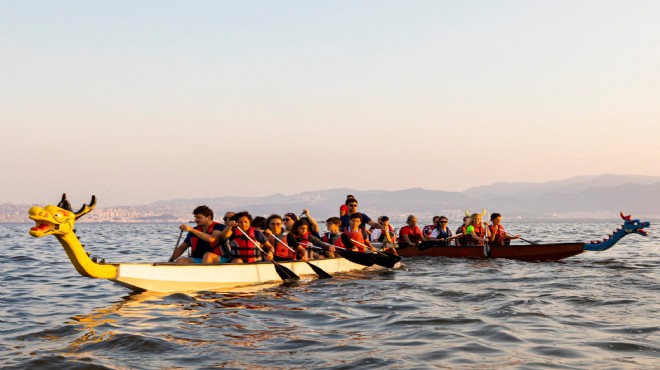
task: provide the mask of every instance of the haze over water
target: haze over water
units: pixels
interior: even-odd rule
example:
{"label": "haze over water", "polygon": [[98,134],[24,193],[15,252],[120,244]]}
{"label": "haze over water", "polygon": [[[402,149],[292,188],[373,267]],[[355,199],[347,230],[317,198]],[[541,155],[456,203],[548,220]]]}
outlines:
{"label": "haze over water", "polygon": [[[0,365],[4,368],[158,368],[353,368],[422,369],[426,368],[617,369],[653,369],[660,363],[660,273],[660,240],[651,226],[648,237],[628,236],[612,249],[599,253],[587,253],[556,263],[533,263],[502,260],[475,260],[435,258],[405,259],[405,269],[353,272],[326,280],[306,279],[297,284],[264,286],[249,292],[206,292],[167,294],[132,293],[107,281],[90,279],[79,276],[54,237],[35,239],[26,234],[30,225],[0,225],[2,269],[2,300],[0,346]],[[149,262],[167,260],[176,241],[176,225],[79,224],[78,233],[87,250],[112,262],[129,261]],[[617,221],[588,223],[507,223],[508,229],[523,234],[527,240],[559,241],[600,239],[619,225]]]}

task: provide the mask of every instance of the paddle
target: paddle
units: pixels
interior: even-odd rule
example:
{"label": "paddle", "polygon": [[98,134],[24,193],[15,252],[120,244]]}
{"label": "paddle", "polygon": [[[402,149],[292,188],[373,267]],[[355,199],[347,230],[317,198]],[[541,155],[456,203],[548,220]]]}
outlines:
{"label": "paddle", "polygon": [[488,226],[485,222],[484,225],[484,233],[485,237],[484,248],[484,255],[487,257],[491,257],[491,250],[488,243]]}
{"label": "paddle", "polygon": [[[319,267],[315,265],[310,263],[309,261],[305,261],[312,269],[318,276],[318,277],[322,279],[327,278],[332,278],[332,275],[329,274]],[[273,234],[271,234],[275,240],[276,240],[288,249],[293,252],[298,256],[300,257],[297,252]]]}
{"label": "paddle", "polygon": [[436,240],[432,240],[423,242],[418,245],[419,250],[424,250],[433,247],[438,247],[451,246],[450,242],[464,235],[462,234],[464,233],[460,233],[455,235],[445,238],[446,245],[440,245],[434,244],[439,242],[441,243],[444,241]]}
{"label": "paddle", "polygon": [[[388,253],[380,252],[374,249],[374,253],[371,254],[373,258],[374,263],[387,268],[392,268],[401,260],[400,256]],[[368,246],[351,238],[351,241],[360,245],[366,248],[370,248]]]}
{"label": "paddle", "polygon": [[[173,253],[173,256],[176,251],[176,250],[180,243],[181,237],[182,239],[183,230],[181,230],[176,243]],[[173,258],[170,258],[169,262],[174,262]]]}
{"label": "paddle", "polygon": [[[282,280],[300,280],[300,277],[296,275],[293,271],[279,264],[272,260],[270,260],[274,265],[277,273]],[[243,231],[240,227],[236,226],[235,228],[241,231],[246,238],[265,255],[267,255],[262,248]]]}
{"label": "paddle", "polygon": [[[519,236],[518,235],[518,239],[519,239],[533,245],[537,245],[540,243],[536,242],[530,241],[523,238]],[[506,234],[510,236],[512,235],[508,233],[507,233]]]}

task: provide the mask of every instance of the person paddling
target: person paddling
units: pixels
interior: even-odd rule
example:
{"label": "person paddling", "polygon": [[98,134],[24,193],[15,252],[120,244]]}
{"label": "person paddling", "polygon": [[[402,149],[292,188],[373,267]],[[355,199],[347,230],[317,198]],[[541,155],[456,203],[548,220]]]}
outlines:
{"label": "person paddling", "polygon": [[[466,228],[466,232],[468,236],[469,245],[483,245],[487,241],[486,236],[486,231],[482,223],[482,217],[486,214],[486,210],[484,208],[482,214],[476,213],[472,213],[470,216],[470,225]],[[470,212],[466,211],[466,215]],[[488,225],[488,222],[483,224]]]}
{"label": "person paddling", "polygon": [[510,240],[514,239],[518,239],[521,237],[518,235],[511,235],[506,233],[504,228],[501,223],[502,217],[500,213],[491,213],[490,219],[493,224],[489,226],[487,222],[483,223],[488,227],[488,239],[491,246],[501,246],[509,244]]}
{"label": "person paddling", "polygon": [[301,258],[305,261],[307,260],[305,247],[299,246],[295,249],[286,247],[290,244],[287,240],[289,233],[283,229],[283,222],[281,217],[277,214],[273,214],[266,219],[266,223],[268,226],[264,233],[267,237],[270,244],[274,246],[275,250],[274,255],[274,260],[278,261],[297,260]]}
{"label": "person paddling", "polygon": [[[213,220],[214,216],[213,211],[205,205],[196,207],[193,211],[195,222],[197,226],[193,228],[186,224],[182,224],[178,227],[182,232],[187,230],[188,234],[184,240],[174,251],[169,261],[182,264],[193,263],[203,263],[207,264],[219,262],[221,252],[219,247],[219,243],[221,232],[225,229],[225,225],[218,223]],[[189,246],[191,249],[191,257],[180,257]]]}
{"label": "person paddling", "polygon": [[399,232],[399,238],[398,240],[399,248],[404,248],[412,246],[416,246],[423,241],[427,241],[429,239],[424,236],[421,229],[417,225],[417,217],[411,214],[407,217],[406,225],[401,228]]}
{"label": "person paddling", "polygon": [[448,218],[445,216],[439,216],[437,223],[437,227],[433,229],[430,235],[429,240],[434,241],[439,243],[436,245],[446,246],[450,245],[451,241],[457,237],[453,236],[451,229],[447,227],[448,222]]}
{"label": "person paddling", "polygon": [[459,246],[466,246],[469,244],[470,238],[467,233],[467,228],[470,224],[471,220],[470,216],[465,216],[463,219],[463,224],[456,229],[456,245]]}
{"label": "person paddling", "polygon": [[367,248],[374,252],[376,250],[371,244],[365,229],[361,227],[363,215],[357,212],[350,215],[349,220],[349,225],[348,229],[344,230],[342,236],[342,243],[352,250],[365,253]]}
{"label": "person paddling", "polygon": [[[228,238],[229,251],[232,257],[231,263],[249,263],[261,261],[264,258],[269,261],[273,261],[274,248],[268,241],[263,233],[251,226],[252,216],[246,211],[236,213],[232,220],[228,221],[226,229],[221,233],[222,238]],[[262,257],[261,249],[267,254]],[[258,243],[261,245],[254,245]]]}

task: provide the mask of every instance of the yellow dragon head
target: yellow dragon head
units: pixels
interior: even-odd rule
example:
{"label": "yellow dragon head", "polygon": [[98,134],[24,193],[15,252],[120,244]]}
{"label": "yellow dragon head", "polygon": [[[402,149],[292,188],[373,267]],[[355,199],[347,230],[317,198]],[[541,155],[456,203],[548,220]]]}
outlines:
{"label": "yellow dragon head", "polygon": [[92,211],[96,205],[96,199],[93,194],[89,205],[85,204],[78,212],[73,212],[65,194],[63,194],[62,199],[57,206],[48,205],[43,208],[36,206],[29,208],[29,218],[36,222],[36,226],[30,229],[29,234],[34,237],[41,237],[49,235],[64,235],[73,231],[75,221],[84,215]]}

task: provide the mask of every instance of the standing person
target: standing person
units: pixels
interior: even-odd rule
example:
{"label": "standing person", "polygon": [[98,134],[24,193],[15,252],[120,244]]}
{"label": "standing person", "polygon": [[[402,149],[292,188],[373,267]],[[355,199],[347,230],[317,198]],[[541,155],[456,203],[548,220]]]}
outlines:
{"label": "standing person", "polygon": [[430,238],[433,231],[439,227],[438,222],[440,218],[440,216],[434,216],[432,220],[432,224],[431,225],[427,225],[422,228],[422,232],[425,237]]}
{"label": "standing person", "polygon": [[[226,228],[221,234],[222,237],[227,238],[231,251],[232,258],[231,263],[249,263],[261,261],[262,257],[268,260],[273,260],[274,247],[268,241],[263,233],[251,226],[252,216],[246,211],[242,211],[234,215],[233,220],[229,221]],[[259,246],[267,254],[263,257]],[[255,242],[261,245],[254,245]]]}
{"label": "standing person", "polygon": [[[266,235],[269,242],[275,248],[274,259],[276,261],[297,260],[306,256],[306,250],[301,245],[296,248],[291,247],[287,239],[289,233],[283,229],[283,222],[281,216],[274,214],[269,216],[266,220],[268,227],[264,233]],[[288,245],[291,249],[287,248]]]}
{"label": "standing person", "polygon": [[358,202],[356,198],[346,199],[346,204],[348,208],[348,213],[340,217],[342,223],[341,230],[345,230],[349,229],[352,215],[357,213],[361,216],[360,228],[364,230],[366,229],[366,225],[369,225],[377,229],[381,229],[381,225],[375,222],[367,215],[362,213],[358,213],[357,207],[358,207]]}
{"label": "standing person", "polygon": [[423,234],[421,230],[417,225],[417,218],[413,215],[409,215],[406,222],[406,225],[401,228],[399,232],[399,241],[398,239],[399,248],[403,248],[412,246],[416,246],[423,241],[429,240]]}
{"label": "standing person", "polygon": [[[189,263],[218,263],[221,253],[218,243],[220,239],[221,233],[225,228],[225,225],[213,221],[214,216],[212,210],[205,205],[196,207],[193,211],[195,222],[197,226],[193,228],[185,224],[181,224],[178,229],[189,232],[183,242],[174,251],[169,261],[182,264]],[[191,249],[191,257],[180,257],[189,246]]]}
{"label": "standing person", "polygon": [[351,199],[355,199],[353,195],[347,195],[345,202],[345,203],[340,206],[339,217],[341,217],[347,214],[348,214],[349,209],[348,211],[347,201]]}
{"label": "standing person", "polygon": [[464,216],[463,220],[463,224],[457,228],[456,233],[456,244],[459,246],[465,246],[469,244],[469,238],[467,232],[467,228],[470,224],[470,217],[468,216]]}
{"label": "standing person", "polygon": [[430,236],[430,240],[439,242],[438,245],[447,246],[451,243],[449,242],[454,239],[451,229],[447,228],[448,222],[448,218],[444,216],[439,216],[437,224],[438,225],[432,232]]}
{"label": "standing person", "polygon": [[489,226],[487,222],[483,223],[488,227],[488,240],[491,245],[496,246],[502,246],[509,243],[507,242],[512,239],[517,239],[521,237],[518,235],[510,235],[506,233],[504,228],[501,223],[502,216],[498,213],[491,213],[490,219],[493,224]]}
{"label": "standing person", "polygon": [[[466,230],[469,245],[483,245],[487,240],[485,237],[485,233],[486,231],[482,224],[482,217],[486,214],[486,210],[484,208],[482,214],[476,213],[472,213],[470,216],[470,223]],[[466,215],[470,212],[466,211]]]}

